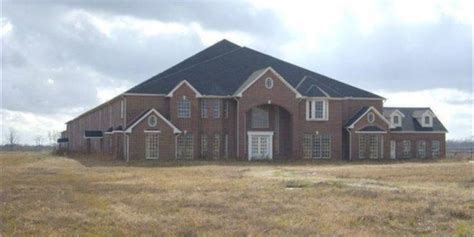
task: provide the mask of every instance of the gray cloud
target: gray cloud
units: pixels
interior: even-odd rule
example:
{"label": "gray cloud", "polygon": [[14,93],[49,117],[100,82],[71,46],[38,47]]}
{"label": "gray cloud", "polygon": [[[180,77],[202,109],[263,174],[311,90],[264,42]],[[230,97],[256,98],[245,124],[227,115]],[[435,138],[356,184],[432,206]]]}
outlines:
{"label": "gray cloud", "polygon": [[290,42],[299,42],[299,36],[294,29],[286,28],[282,18],[270,10],[257,10],[247,2],[211,1],[184,1],[180,2],[164,1],[141,1],[139,5],[132,1],[67,1],[52,0],[48,1],[4,1],[2,11],[4,20],[12,24],[13,30],[2,38],[2,107],[7,110],[30,112],[44,115],[89,109],[99,103],[98,92],[102,87],[114,89],[133,85],[145,80],[204,48],[200,35],[192,31],[181,34],[163,34],[144,37],[132,29],[125,27],[113,31],[111,36],[106,36],[85,17],[79,16],[71,20],[66,17],[74,10],[81,10],[107,20],[119,16],[129,16],[138,19],[154,20],[166,23],[178,23],[187,26],[197,22],[204,30],[241,32],[253,38],[253,43],[249,46],[348,83],[370,90],[404,91],[431,88],[454,88],[469,92],[472,87],[472,35],[471,26],[459,23],[446,16],[440,18],[438,22],[411,24],[401,24],[395,21],[370,33],[361,33],[349,15],[341,28],[334,29],[334,36],[320,36],[321,48],[316,54],[303,43],[297,45],[289,56],[283,53],[282,46]]}

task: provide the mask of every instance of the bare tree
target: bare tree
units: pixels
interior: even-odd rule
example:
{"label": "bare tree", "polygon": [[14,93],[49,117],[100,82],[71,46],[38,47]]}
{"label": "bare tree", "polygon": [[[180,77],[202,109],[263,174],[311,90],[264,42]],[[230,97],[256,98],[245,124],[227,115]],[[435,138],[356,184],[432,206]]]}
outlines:
{"label": "bare tree", "polygon": [[56,142],[59,137],[60,139],[60,132],[59,132],[55,130],[50,130],[52,131],[49,131],[47,135],[49,143],[49,145],[54,145]]}
{"label": "bare tree", "polygon": [[41,135],[37,135],[34,140],[35,140],[36,147],[37,146],[41,146],[43,143],[43,137]]}
{"label": "bare tree", "polygon": [[9,128],[9,130],[7,134],[6,133],[6,137],[7,145],[11,148],[9,149],[13,149],[13,147],[19,143],[19,136],[17,131],[13,128]]}

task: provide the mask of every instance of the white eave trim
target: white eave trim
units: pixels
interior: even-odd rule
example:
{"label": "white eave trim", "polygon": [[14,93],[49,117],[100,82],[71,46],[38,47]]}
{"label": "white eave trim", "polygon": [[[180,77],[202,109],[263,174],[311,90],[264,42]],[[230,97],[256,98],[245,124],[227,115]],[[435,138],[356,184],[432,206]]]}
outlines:
{"label": "white eave trim", "polygon": [[446,131],[392,131],[389,133],[414,133],[418,134],[422,133],[429,134],[444,134],[449,132]]}
{"label": "white eave trim", "polygon": [[125,93],[122,95],[129,96],[166,96],[166,94],[162,94],[146,93]]}
{"label": "white eave trim", "polygon": [[391,123],[377,110],[372,106],[368,108],[363,114],[358,117],[356,121],[355,121],[346,128],[353,129],[355,124],[360,121],[360,119],[364,117],[368,112],[372,111],[376,112],[374,113],[379,116],[382,120],[383,121],[390,127]]}
{"label": "white eave trim", "polygon": [[269,71],[270,71],[277,76],[276,77],[282,81],[285,86],[286,86],[292,91],[296,94],[296,98],[300,98],[303,96],[292,86],[278,73],[271,67],[268,67],[264,70],[249,83],[249,84],[235,92],[234,96],[238,97],[242,97],[243,92],[244,92],[251,86],[266,73]]}
{"label": "white eave trim", "polygon": [[184,80],[182,81],[171,90],[166,96],[168,97],[172,97],[174,92],[180,87],[185,84],[191,88],[196,95],[196,97],[202,97],[201,93],[192,86],[187,80]]}
{"label": "white eave trim", "polygon": [[248,131],[247,134],[250,135],[269,135],[273,136],[274,132],[272,131]]}
{"label": "white eave trim", "polygon": [[355,131],[355,133],[368,134],[384,134],[388,132],[384,131]]}
{"label": "white eave trim", "polygon": [[145,114],[130,126],[123,132],[127,133],[131,133],[133,128],[140,123],[140,122],[151,114],[153,113],[155,114],[168,125],[173,129],[173,133],[181,133],[181,131],[177,128],[169,121],[164,117],[155,109],[154,108]]}

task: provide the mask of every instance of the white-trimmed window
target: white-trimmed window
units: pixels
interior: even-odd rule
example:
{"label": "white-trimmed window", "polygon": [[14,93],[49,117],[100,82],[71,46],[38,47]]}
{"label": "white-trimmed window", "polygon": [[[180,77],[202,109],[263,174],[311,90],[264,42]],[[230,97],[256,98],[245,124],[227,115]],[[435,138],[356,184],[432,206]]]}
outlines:
{"label": "white-trimmed window", "polygon": [[397,128],[395,127],[400,127],[401,125],[401,116],[397,115],[393,115],[391,118],[392,127]]}
{"label": "white-trimmed window", "polygon": [[402,149],[403,158],[410,158],[411,156],[411,141],[409,140],[403,140],[403,151]]}
{"label": "white-trimmed window", "polygon": [[432,151],[432,158],[439,158],[440,154],[440,141],[436,140],[433,140],[432,143],[432,147],[431,145]]}
{"label": "white-trimmed window", "polygon": [[431,116],[427,115],[423,116],[423,126],[426,127],[431,127],[432,125],[432,120],[433,120]]}
{"label": "white-trimmed window", "polygon": [[310,134],[304,134],[303,141],[303,150],[304,158],[307,159],[330,159],[331,155],[331,136],[326,134],[322,135]]}
{"label": "white-trimmed window", "polygon": [[183,98],[178,101],[177,106],[178,114],[178,118],[190,118],[191,114],[191,106],[190,102],[187,98],[183,96]]}
{"label": "white-trimmed window", "polygon": [[216,133],[214,136],[213,149],[213,158],[215,159],[219,159],[220,155],[220,134]]}
{"label": "white-trimmed window", "polygon": [[201,157],[207,157],[208,155],[208,136],[206,134],[202,134],[201,137]]}
{"label": "white-trimmed window", "polygon": [[224,158],[228,158],[229,143],[228,142],[228,134],[225,134],[224,137]]}
{"label": "white-trimmed window", "polygon": [[201,102],[201,118],[208,118],[208,100],[204,99],[202,99]]}
{"label": "white-trimmed window", "polygon": [[261,108],[252,108],[251,113],[251,122],[252,128],[268,128],[269,126],[269,114],[268,110]]}
{"label": "white-trimmed window", "polygon": [[422,140],[418,141],[417,142],[417,157],[420,158],[426,158],[426,141]]}
{"label": "white-trimmed window", "polygon": [[328,120],[328,102],[327,100],[313,99],[308,99],[306,102],[306,120]]}
{"label": "white-trimmed window", "polygon": [[150,115],[148,118],[148,126],[151,127],[156,127],[158,120],[158,118],[154,115]]}
{"label": "white-trimmed window", "polygon": [[229,100],[224,100],[223,106],[224,118],[226,118],[227,119],[229,115]]}
{"label": "white-trimmed window", "polygon": [[272,78],[269,77],[265,79],[265,86],[268,90],[269,89],[273,88],[274,83]]}
{"label": "white-trimmed window", "polygon": [[125,107],[124,109],[125,105],[124,100],[121,100],[120,109],[120,118],[123,118],[124,117]]}
{"label": "white-trimmed window", "polygon": [[382,155],[382,138],[380,135],[370,134],[360,134],[359,137],[359,159],[363,159],[367,158],[372,159],[378,159],[383,156]]}
{"label": "white-trimmed window", "polygon": [[193,155],[193,137],[192,133],[186,133],[179,135],[177,138],[177,158],[180,159],[192,159]]}
{"label": "white-trimmed window", "polygon": [[219,100],[215,100],[213,104],[213,117],[216,118],[220,118],[221,112],[221,101]]}
{"label": "white-trimmed window", "polygon": [[369,112],[367,115],[367,121],[371,124],[375,122],[375,114],[373,112]]}
{"label": "white-trimmed window", "polygon": [[159,157],[159,133],[146,133],[146,159],[158,159]]}

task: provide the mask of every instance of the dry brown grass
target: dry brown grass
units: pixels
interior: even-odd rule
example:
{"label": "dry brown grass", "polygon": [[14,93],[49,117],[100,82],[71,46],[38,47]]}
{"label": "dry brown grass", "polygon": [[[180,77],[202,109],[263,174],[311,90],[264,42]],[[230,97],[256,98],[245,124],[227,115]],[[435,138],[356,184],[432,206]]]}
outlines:
{"label": "dry brown grass", "polygon": [[140,162],[131,164],[115,161],[100,161],[83,158],[72,159],[32,153],[0,153],[0,201],[1,205],[0,230],[5,236],[19,235],[52,236],[76,235],[87,236],[173,235],[188,236],[261,236],[289,235],[306,236],[310,235],[369,236],[403,235],[470,236],[474,235],[473,219],[474,215],[474,164],[465,162],[373,164],[283,164],[228,162],[182,162],[178,163]]}

